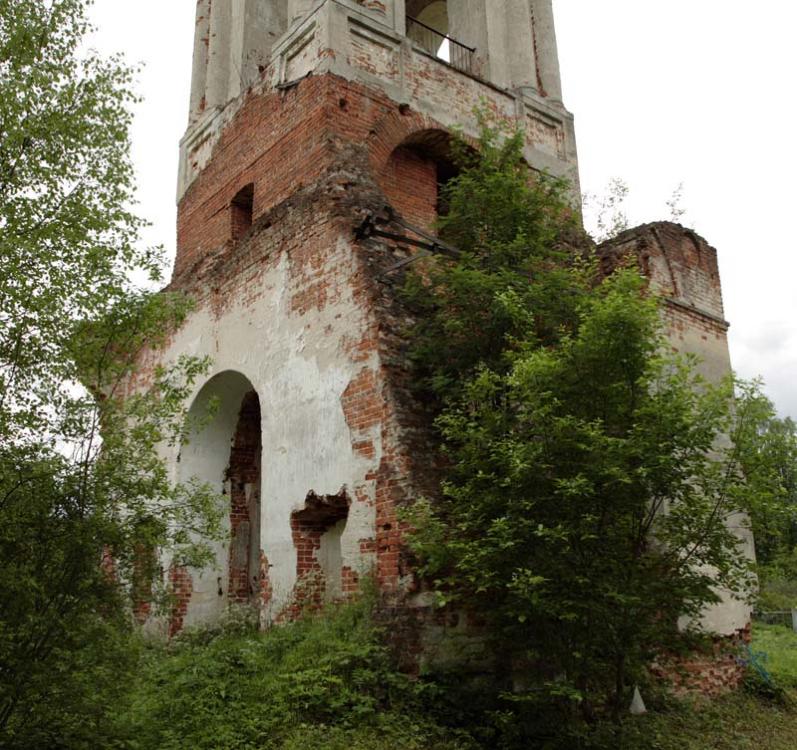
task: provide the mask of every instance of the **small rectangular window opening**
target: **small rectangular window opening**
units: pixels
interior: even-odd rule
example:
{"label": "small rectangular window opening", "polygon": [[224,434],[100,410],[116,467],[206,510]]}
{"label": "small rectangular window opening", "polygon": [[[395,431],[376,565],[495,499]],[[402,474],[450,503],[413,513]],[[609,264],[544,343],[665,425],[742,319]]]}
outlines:
{"label": "small rectangular window opening", "polygon": [[241,238],[248,232],[252,225],[253,219],[253,209],[254,187],[252,182],[241,189],[232,200],[230,208],[231,226],[231,235],[233,242],[237,242]]}

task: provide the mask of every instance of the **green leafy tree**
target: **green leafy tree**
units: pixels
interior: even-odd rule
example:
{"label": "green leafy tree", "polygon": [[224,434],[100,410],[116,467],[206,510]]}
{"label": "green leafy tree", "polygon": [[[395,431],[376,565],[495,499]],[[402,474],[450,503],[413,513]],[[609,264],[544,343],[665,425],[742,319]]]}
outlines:
{"label": "green leafy tree", "polygon": [[741,441],[749,437],[757,402],[754,389],[733,398],[733,383],[709,384],[697,376],[692,359],[667,356],[659,309],[634,267],[622,269],[598,284],[591,263],[571,248],[573,232],[561,195],[548,180],[529,180],[517,135],[501,141],[488,128],[480,155],[461,161],[462,173],[447,186],[450,211],[440,228],[465,250],[459,261],[437,260],[408,283],[411,299],[427,294],[423,318],[412,333],[419,374],[442,406],[437,419],[447,466],[441,499],[415,507],[411,543],[442,604],[474,610],[487,624],[497,655],[510,675],[514,665],[532,666],[543,678],[545,694],[574,700],[591,721],[607,703],[617,718],[630,700],[629,692],[657,652],[682,641],[676,622],[684,615],[696,621],[705,606],[718,600],[720,587],[746,596],[752,585],[750,562],[727,522],[761,493],[761,473],[743,474]]}
{"label": "green leafy tree", "polygon": [[755,536],[760,588],[759,608],[765,610],[789,610],[797,606],[797,426],[791,418],[778,418],[772,402],[761,393],[751,393],[751,418],[740,443],[742,465],[746,475],[757,478],[759,490],[756,503],[750,507],[753,532]]}
{"label": "green leafy tree", "polygon": [[791,418],[778,418],[773,403],[762,393],[751,393],[751,419],[741,445],[743,449],[741,458],[746,473],[761,478],[762,492],[758,502],[752,509],[753,528],[756,540],[756,550],[758,562],[765,566],[775,562],[778,557],[789,553],[797,547],[797,426]]}
{"label": "green leafy tree", "polygon": [[214,534],[219,521],[215,498],[202,488],[171,486],[156,446],[182,437],[184,400],[205,363],[187,358],[160,369],[133,388],[136,356],[142,346],[157,347],[185,314],[188,303],[174,296],[146,294],[129,281],[132,276],[158,281],[163,267],[161,250],[141,249],[138,236],[142,223],[133,213],[133,171],[128,157],[132,72],[117,59],[105,60],[79,51],[88,27],[84,0],[0,0],[0,738],[2,747],[110,747],[108,713],[121,697],[125,671],[134,661],[126,634],[130,618],[125,599],[138,551],[170,546],[179,560],[196,561],[208,552],[191,541],[196,534]]}
{"label": "green leafy tree", "polygon": [[596,270],[587,253],[588,241],[569,202],[566,182],[545,177],[530,182],[528,167],[522,157],[522,134],[509,133],[480,112],[482,136],[478,153],[462,140],[455,140],[451,148],[460,172],[443,194],[449,210],[439,221],[439,234],[459,250],[457,263],[418,263],[422,270],[407,277],[402,294],[419,321],[412,332],[411,355],[416,363],[419,386],[442,403],[457,395],[465,378],[483,364],[505,372],[516,355],[531,346],[552,344],[575,325],[578,299],[588,292]]}

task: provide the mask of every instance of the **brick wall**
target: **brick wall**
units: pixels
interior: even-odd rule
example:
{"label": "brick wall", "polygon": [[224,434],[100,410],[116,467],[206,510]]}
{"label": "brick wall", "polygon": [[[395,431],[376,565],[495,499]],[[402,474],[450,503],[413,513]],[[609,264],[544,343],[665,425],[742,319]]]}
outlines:
{"label": "brick wall", "polygon": [[135,550],[133,563],[131,587],[133,614],[137,622],[144,623],[151,614],[153,594],[153,583],[158,565],[156,553],[153,547],[138,543]]}
{"label": "brick wall", "polygon": [[169,572],[169,585],[170,593],[173,599],[169,628],[169,636],[172,637],[182,630],[193,590],[193,582],[189,571],[185,566],[171,565]]}
{"label": "brick wall", "polygon": [[699,369],[704,376],[715,382],[728,375],[731,369],[727,340],[728,324],[725,320],[716,250],[697,234],[679,225],[668,222],[660,222],[631,229],[599,247],[598,252],[606,272],[617,266],[623,258],[630,257],[636,260],[642,273],[648,278],[651,289],[664,300],[662,308],[665,333],[674,351],[684,354],[691,353],[700,357]]}
{"label": "brick wall", "polygon": [[[254,222],[303,189],[313,186],[340,163],[340,154],[348,150],[360,150],[370,164],[369,177],[387,192],[421,224],[428,226],[434,218],[437,180],[432,160],[407,149],[390,162],[394,152],[411,134],[430,129],[442,131],[441,125],[391,101],[384,93],[328,74],[306,79],[288,90],[249,97],[223,133],[207,166],[187,191],[178,208],[178,248],[173,279],[177,285],[184,283],[183,277],[212,256],[233,244],[233,226],[237,226],[230,209],[236,197],[249,183],[253,185],[253,218]],[[349,180],[361,180],[363,175],[354,173]]]}
{"label": "brick wall", "polygon": [[[376,527],[358,542],[364,560],[375,558],[379,585],[388,593],[413,584],[413,578],[401,540],[403,530],[395,509],[410,498],[433,490],[428,416],[411,394],[409,365],[404,356],[406,316],[392,286],[383,282],[382,273],[406,254],[406,249],[384,242],[353,243],[353,229],[367,213],[376,213],[389,202],[412,222],[431,228],[437,212],[437,160],[412,145],[413,134],[441,132],[437,124],[391,101],[382,93],[330,75],[309,78],[288,90],[250,97],[227,127],[209,163],[184,196],[178,213],[178,254],[171,288],[185,291],[216,316],[222,316],[231,303],[256,305],[257,280],[284,257],[290,258],[290,312],[303,316],[334,303],[342,285],[352,285],[355,305],[367,311],[371,323],[361,336],[340,340],[340,346],[354,362],[363,361],[362,371],[345,390],[340,403],[351,431],[353,451],[374,464],[350,491],[375,508]],[[317,558],[321,529],[309,525],[292,529],[299,560],[299,580],[318,573]],[[236,195],[250,182],[253,186],[253,225],[245,236],[234,242],[229,213]],[[242,601],[252,572],[230,570],[230,598]],[[340,574],[343,593],[356,590],[361,572],[348,565]],[[247,522],[243,500],[232,490],[233,525]],[[340,276],[330,259],[340,255]],[[260,579],[269,575],[261,561]],[[261,582],[261,598],[269,587]]]}
{"label": "brick wall", "polygon": [[438,189],[438,169],[436,161],[409,146],[401,146],[394,151],[381,177],[380,182],[391,205],[408,222],[422,229],[432,230],[437,217]]}
{"label": "brick wall", "polygon": [[724,316],[721,287],[716,250],[701,237],[691,230],[670,222],[659,222],[630,229],[597,248],[607,270],[614,268],[622,257],[630,256],[638,260],[641,270],[650,280],[653,287],[660,295],[689,309],[717,319],[722,323]]}
{"label": "brick wall", "polygon": [[260,523],[259,513],[252,513],[260,506],[251,495],[258,492],[260,484],[261,444],[261,416],[259,398],[255,392],[249,392],[243,398],[237,426],[230,454],[228,477],[230,492],[230,533],[231,537],[228,579],[228,602],[244,603],[254,601],[258,593],[260,572],[251,569],[253,533]]}
{"label": "brick wall", "polygon": [[732,635],[725,637],[714,637],[706,650],[685,655],[662,654],[650,668],[651,674],[668,686],[677,695],[682,696],[694,693],[715,697],[739,688],[746,674],[744,648],[751,643],[751,630],[749,626]]}

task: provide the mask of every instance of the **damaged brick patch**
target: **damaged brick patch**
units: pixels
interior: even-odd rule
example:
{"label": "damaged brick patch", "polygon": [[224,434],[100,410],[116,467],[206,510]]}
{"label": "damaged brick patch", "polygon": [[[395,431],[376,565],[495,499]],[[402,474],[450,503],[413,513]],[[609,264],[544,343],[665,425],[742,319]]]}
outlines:
{"label": "damaged brick patch", "polygon": [[[326,568],[320,554],[324,535],[348,518],[351,501],[345,487],[339,493],[332,495],[319,495],[311,490],[306,497],[304,507],[291,513],[291,530],[297,557],[297,583],[294,595],[294,606],[300,607],[307,604],[319,605],[324,599],[329,579],[333,576],[342,577],[342,566],[338,565],[337,569]],[[339,550],[339,536],[337,541]]]}

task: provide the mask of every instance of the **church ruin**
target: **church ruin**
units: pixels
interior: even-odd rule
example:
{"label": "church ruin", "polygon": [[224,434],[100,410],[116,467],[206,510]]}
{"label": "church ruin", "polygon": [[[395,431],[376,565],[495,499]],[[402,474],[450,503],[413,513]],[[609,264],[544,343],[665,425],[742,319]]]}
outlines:
{"label": "church ruin", "polygon": [[[201,414],[212,400],[219,407],[213,420],[165,455],[175,480],[199,478],[228,497],[230,542],[218,547],[215,566],[202,570],[171,568],[169,575],[179,599],[171,629],[216,619],[230,603],[251,603],[264,624],[288,617],[299,596],[333,599],[356,590],[363,576],[373,571],[381,591],[414,607],[424,605],[404,554],[397,508],[429,488],[427,422],[409,393],[410,366],[402,357],[402,315],[385,275],[412,252],[384,234],[428,237],[437,215],[440,185],[452,174],[446,146],[453,126],[475,137],[477,105],[517,125],[525,135],[525,156],[531,167],[569,180],[578,193],[578,170],[573,118],[563,104],[551,0],[198,0],[189,124],[180,146],[177,255],[170,289],[186,292],[197,305],[163,351],[142,353],[145,368],[184,354],[211,357],[212,370],[187,407]],[[695,234],[671,223],[633,229],[602,249],[605,257],[631,250],[665,299],[667,320],[674,347],[700,354],[709,377],[722,376],[730,369],[716,252]],[[707,613],[707,624],[718,633],[729,636],[747,627],[750,611],[731,600]]]}

